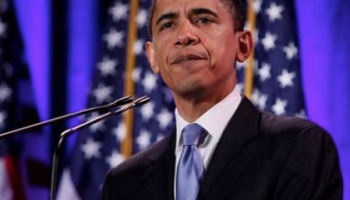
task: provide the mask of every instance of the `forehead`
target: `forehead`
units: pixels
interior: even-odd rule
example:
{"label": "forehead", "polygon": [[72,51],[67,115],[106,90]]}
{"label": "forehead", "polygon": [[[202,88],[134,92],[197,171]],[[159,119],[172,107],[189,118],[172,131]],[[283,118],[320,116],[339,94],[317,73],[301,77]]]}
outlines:
{"label": "forehead", "polygon": [[156,8],[154,14],[155,17],[159,16],[165,13],[173,12],[181,14],[185,14],[189,13],[192,9],[197,8],[206,8],[218,13],[220,13],[224,11],[227,12],[228,10],[222,2],[221,0],[156,0]]}

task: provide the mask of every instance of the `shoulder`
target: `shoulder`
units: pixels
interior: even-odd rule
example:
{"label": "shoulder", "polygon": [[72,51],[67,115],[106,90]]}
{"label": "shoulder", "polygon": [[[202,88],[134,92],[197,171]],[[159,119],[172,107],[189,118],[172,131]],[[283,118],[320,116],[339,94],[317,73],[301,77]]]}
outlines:
{"label": "shoulder", "polygon": [[259,131],[262,137],[266,137],[272,139],[270,140],[272,147],[289,148],[307,148],[308,152],[316,154],[320,152],[314,152],[313,150],[317,149],[324,148],[335,150],[335,146],[331,136],[327,131],[318,125],[308,120],[294,117],[279,116],[269,113],[265,112],[261,112],[259,127]]}
{"label": "shoulder", "polygon": [[301,141],[308,142],[308,145],[318,144],[316,143],[332,142],[332,139],[329,133],[324,129],[318,125],[308,120],[294,117],[281,116],[277,116],[273,114],[265,112],[261,112],[261,115],[259,127],[260,133],[264,135],[269,135],[275,139],[288,140],[289,142],[296,141]]}
{"label": "shoulder", "polygon": [[334,164],[338,165],[338,155],[336,147],[330,134],[324,129],[318,125],[308,120],[294,117],[279,116],[263,111],[259,111],[257,123],[255,127],[258,133],[254,139],[250,140],[246,147],[254,158],[269,158],[270,161],[280,166],[284,166],[295,172],[302,173],[307,173],[315,169],[321,162],[327,164]]}
{"label": "shoulder", "polygon": [[114,199],[114,197],[120,197],[132,193],[137,186],[143,179],[145,174],[154,166],[160,164],[166,156],[169,149],[171,134],[168,134],[165,138],[157,142],[147,149],[136,154],[126,161],[122,163],[116,167],[110,170],[107,175],[103,186],[102,199]]}
{"label": "shoulder", "polygon": [[267,112],[261,111],[260,126],[260,130],[267,133],[276,134],[283,132],[284,133],[290,133],[288,132],[296,133],[296,132],[301,134],[303,132],[311,130],[318,130],[316,131],[321,132],[325,133],[326,131],[316,124],[306,119],[297,118],[295,117],[281,116],[277,116],[273,114]]}
{"label": "shoulder", "polygon": [[313,173],[313,171],[323,165],[332,167],[336,166],[338,168],[339,163],[337,150],[334,142],[330,134],[324,129],[318,125],[308,120],[294,117],[277,116],[266,112],[261,112],[260,129],[261,137],[267,141],[267,148],[272,159],[280,163],[284,163],[286,169],[308,176]]}
{"label": "shoulder", "polygon": [[153,164],[157,162],[164,157],[169,147],[170,143],[170,136],[168,136],[150,146],[149,148],[138,153],[134,155],[129,159],[119,165],[111,170],[110,169],[109,175],[116,177],[123,176],[129,177],[132,176],[138,177],[138,175],[143,173],[145,171]]}
{"label": "shoulder", "polygon": [[[259,127],[260,133],[255,144],[259,144],[265,147],[268,156],[274,164],[280,166],[282,170],[280,176],[279,184],[284,186],[289,185],[293,185],[295,180],[295,188],[304,187],[301,191],[311,191],[312,196],[323,196],[330,191],[334,192],[335,196],[340,196],[342,192],[342,178],[339,163],[338,153],[334,142],[331,136],[326,130],[309,120],[292,117],[283,117],[264,112],[261,112],[260,125]],[[255,151],[255,156],[262,155]],[[257,148],[252,148],[256,150]]]}
{"label": "shoulder", "polygon": [[[293,153],[305,151],[305,154],[301,155],[301,158],[308,153],[312,156],[319,156],[324,149],[331,154],[335,155],[337,154],[335,146],[330,134],[325,130],[316,124],[308,120],[294,117],[280,116],[259,110],[245,97],[230,122],[230,132],[240,131],[245,133],[241,134],[241,138],[249,138],[245,146],[254,158],[262,158],[266,156],[279,163],[284,163]],[[236,133],[237,136],[240,133]]]}

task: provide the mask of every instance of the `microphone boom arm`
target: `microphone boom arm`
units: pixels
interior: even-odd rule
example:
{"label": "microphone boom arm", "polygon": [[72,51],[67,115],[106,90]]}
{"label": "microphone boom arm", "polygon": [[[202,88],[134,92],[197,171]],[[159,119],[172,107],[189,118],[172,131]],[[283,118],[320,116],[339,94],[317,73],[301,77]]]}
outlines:
{"label": "microphone boom arm", "polygon": [[60,136],[59,141],[53,155],[51,178],[50,195],[49,200],[54,200],[56,195],[57,186],[57,178],[58,156],[58,152],[65,138],[70,135],[76,131],[89,126],[107,118],[112,115],[116,115],[126,111],[127,110],[144,104],[148,102],[149,102],[150,98],[147,96],[143,96],[128,104],[123,106],[115,111],[111,111],[97,117],[72,128],[66,130],[61,133]]}
{"label": "microphone boom arm", "polygon": [[86,109],[73,113],[68,114],[51,119],[47,120],[46,121],[34,124],[24,127],[14,130],[4,133],[0,134],[0,139],[12,135],[17,134],[24,131],[32,129],[41,127],[61,120],[68,119],[81,115],[92,112],[109,109],[117,106],[121,106],[131,102],[133,101],[132,97],[128,96],[127,96],[116,100],[111,103],[100,106],[95,107]]}

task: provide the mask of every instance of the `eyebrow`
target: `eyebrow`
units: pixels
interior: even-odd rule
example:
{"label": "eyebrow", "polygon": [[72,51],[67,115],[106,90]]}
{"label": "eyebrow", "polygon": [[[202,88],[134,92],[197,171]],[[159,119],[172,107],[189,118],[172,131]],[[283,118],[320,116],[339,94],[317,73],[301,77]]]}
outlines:
{"label": "eyebrow", "polygon": [[168,19],[173,19],[178,17],[178,14],[174,12],[168,12],[170,13],[166,13],[162,15],[157,19],[156,24],[157,25],[162,21]]}
{"label": "eyebrow", "polygon": [[209,9],[205,8],[193,8],[195,9],[191,9],[191,14],[198,15],[202,14],[206,14],[213,15],[213,16],[218,18],[218,14],[217,14],[213,11]]}
{"label": "eyebrow", "polygon": [[[209,9],[205,8],[195,8],[190,10],[190,15],[194,15],[207,14],[213,15],[213,16],[218,18],[218,14],[217,14],[213,11]],[[157,19],[156,24],[157,26],[162,21],[168,19],[173,19],[177,18],[179,14],[174,12],[170,12],[162,15]]]}

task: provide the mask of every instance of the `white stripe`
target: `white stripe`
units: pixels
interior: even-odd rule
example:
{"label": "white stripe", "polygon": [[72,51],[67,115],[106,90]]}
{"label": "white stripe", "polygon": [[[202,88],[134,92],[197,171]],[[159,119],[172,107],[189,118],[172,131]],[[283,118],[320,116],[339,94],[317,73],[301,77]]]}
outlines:
{"label": "white stripe", "polygon": [[12,200],[13,198],[13,194],[9,179],[8,178],[8,174],[6,168],[5,162],[1,157],[0,159],[0,192],[1,200]]}
{"label": "white stripe", "polygon": [[57,196],[57,200],[80,200],[79,196],[71,179],[71,175],[69,170],[67,169],[65,169],[63,173]]}

